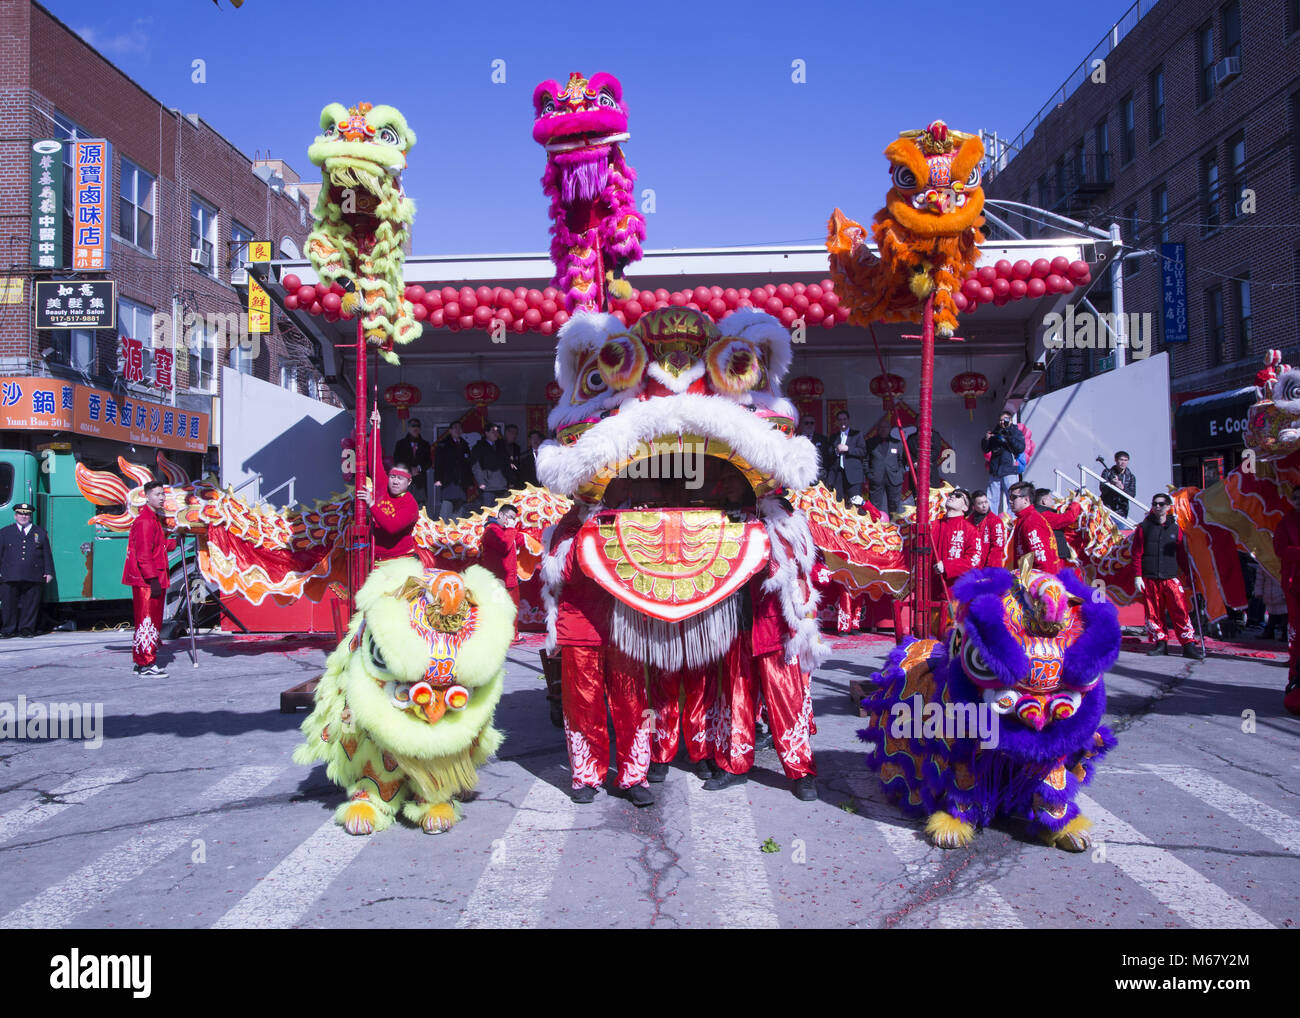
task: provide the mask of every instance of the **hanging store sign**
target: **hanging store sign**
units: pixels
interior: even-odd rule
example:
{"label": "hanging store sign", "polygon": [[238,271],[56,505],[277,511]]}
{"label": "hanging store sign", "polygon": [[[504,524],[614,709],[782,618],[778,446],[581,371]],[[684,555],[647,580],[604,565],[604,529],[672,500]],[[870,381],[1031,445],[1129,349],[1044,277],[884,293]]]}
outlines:
{"label": "hanging store sign", "polygon": [[110,231],[112,168],[110,143],[104,139],[86,139],[73,142],[72,183],[73,216],[72,267],[74,271],[102,271],[110,268]]}
{"label": "hanging store sign", "polygon": [[110,280],[87,281],[36,281],[36,329],[116,329],[116,305],[115,282]]}
{"label": "hanging store sign", "polygon": [[44,139],[31,142],[31,180],[30,263],[34,268],[55,269],[64,267],[63,246],[64,142],[52,139]]}
{"label": "hanging store sign", "polygon": [[1165,343],[1189,343],[1185,244],[1180,243],[1165,243],[1161,245],[1162,261],[1162,283],[1163,337]]}
{"label": "hanging store sign", "polygon": [[250,334],[270,332],[270,300],[268,294],[250,274],[248,281],[248,329]]}

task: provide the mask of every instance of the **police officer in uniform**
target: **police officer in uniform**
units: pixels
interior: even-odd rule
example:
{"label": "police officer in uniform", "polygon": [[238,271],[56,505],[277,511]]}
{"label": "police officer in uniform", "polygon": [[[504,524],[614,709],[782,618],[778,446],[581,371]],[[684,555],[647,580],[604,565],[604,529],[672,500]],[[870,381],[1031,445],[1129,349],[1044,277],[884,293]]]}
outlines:
{"label": "police officer in uniform", "polygon": [[44,530],[32,523],[33,507],[27,503],[20,503],[14,507],[14,523],[0,530],[0,598],[3,602],[3,617],[0,626],[0,639],[17,635],[27,638],[35,636],[43,586],[52,580],[54,570],[49,539]]}

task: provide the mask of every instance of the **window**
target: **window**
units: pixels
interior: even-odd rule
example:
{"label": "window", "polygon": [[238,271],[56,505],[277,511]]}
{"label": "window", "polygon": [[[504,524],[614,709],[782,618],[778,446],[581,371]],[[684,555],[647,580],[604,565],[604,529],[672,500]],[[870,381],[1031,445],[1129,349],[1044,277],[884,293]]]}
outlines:
{"label": "window", "polygon": [[1095,133],[1099,178],[1102,182],[1109,182],[1111,173],[1110,158],[1110,147],[1108,125],[1108,121],[1104,120],[1096,125]]}
{"label": "window", "polygon": [[[1124,217],[1124,243],[1130,247],[1136,247],[1138,243],[1139,232],[1138,209],[1137,205],[1130,205],[1126,211]],[[1130,276],[1139,271],[1141,264],[1141,259],[1130,253],[1124,258],[1124,276]]]}
{"label": "window", "polygon": [[1219,211],[1220,186],[1219,181],[1219,170],[1215,153],[1211,152],[1202,157],[1200,171],[1202,233],[1209,233],[1218,229],[1221,223]]}
{"label": "window", "polygon": [[230,343],[229,348],[229,366],[234,370],[247,375],[253,375],[253,358],[250,349],[245,349],[238,343]]}
{"label": "window", "polygon": [[1240,3],[1234,0],[1222,9],[1222,22],[1225,57],[1235,57],[1240,59],[1242,54],[1241,19]]}
{"label": "window", "polygon": [[1149,129],[1149,143],[1153,144],[1162,138],[1164,133],[1165,116],[1164,78],[1163,65],[1150,72],[1148,85],[1149,107],[1150,116]]}
{"label": "window", "polygon": [[1121,141],[1121,165],[1126,165],[1135,158],[1136,148],[1136,143],[1133,95],[1131,93],[1122,100],[1121,107],[1122,132]]}
{"label": "window", "polygon": [[1170,243],[1168,194],[1166,185],[1160,184],[1152,192],[1152,217],[1156,243],[1161,244]]}
{"label": "window", "polygon": [[1223,301],[1221,288],[1216,287],[1205,291],[1206,311],[1206,332],[1212,364],[1221,364],[1225,361],[1223,345],[1224,333]]}
{"label": "window", "polygon": [[1245,359],[1249,357],[1251,352],[1251,323],[1252,319],[1249,277],[1243,273],[1243,277],[1233,280],[1234,300],[1236,307],[1238,334],[1238,359]]}
{"label": "window", "polygon": [[206,274],[215,277],[217,273],[217,263],[215,255],[217,242],[217,214],[215,209],[196,196],[191,196],[190,263]]}
{"label": "window", "polygon": [[241,264],[248,259],[248,245],[254,238],[253,231],[232,219],[231,230],[229,267],[231,283],[246,283],[248,274]]}
{"label": "window", "polygon": [[191,390],[211,393],[216,391],[217,350],[224,344],[224,331],[212,321],[201,316],[186,317],[190,327],[186,335],[186,344],[189,354],[189,385]]}
{"label": "window", "polygon": [[140,248],[153,253],[153,235],[155,178],[122,157],[121,162],[121,177],[119,197],[119,236]]}
{"label": "window", "polygon": [[1246,150],[1243,132],[1239,132],[1228,140],[1230,168],[1229,193],[1234,218],[1243,215],[1243,193],[1247,187],[1246,174]]}
{"label": "window", "polygon": [[48,362],[63,364],[85,374],[94,374],[96,369],[96,344],[94,331],[87,329],[59,329],[55,330],[42,330],[39,334],[42,358]]}
{"label": "window", "polygon": [[287,364],[280,365],[280,383],[281,387],[295,393],[299,391],[298,367]]}
{"label": "window", "polygon": [[151,383],[153,374],[154,316],[153,309],[124,298],[119,298],[117,312],[118,356],[122,353],[120,340],[124,337],[140,341],[143,345],[143,361],[144,383]]}
{"label": "window", "polygon": [[1206,23],[1196,33],[1197,76],[1198,88],[1198,104],[1203,104],[1211,99],[1214,93],[1214,50],[1213,27],[1211,23]]}

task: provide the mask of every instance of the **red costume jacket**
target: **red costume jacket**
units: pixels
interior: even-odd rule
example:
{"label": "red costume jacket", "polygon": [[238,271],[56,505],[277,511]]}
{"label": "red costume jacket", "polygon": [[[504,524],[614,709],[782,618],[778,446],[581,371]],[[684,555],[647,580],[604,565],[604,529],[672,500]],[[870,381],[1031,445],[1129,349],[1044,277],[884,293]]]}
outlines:
{"label": "red costume jacket", "polygon": [[1061,566],[1051,528],[1040,512],[1031,505],[1018,513],[1012,536],[1012,562],[1008,563],[1009,568],[1015,569],[1024,555],[1033,553],[1036,569],[1056,575]]}
{"label": "red costume jacket", "polygon": [[990,512],[977,524],[972,524],[976,529],[980,537],[981,557],[979,568],[1004,567],[1006,555],[1007,529],[1005,522],[999,514]]}
{"label": "red costume jacket", "polygon": [[1273,534],[1274,550],[1280,561],[1281,571],[1281,586],[1289,596],[1300,592],[1296,587],[1300,580],[1300,514],[1293,510],[1287,513]]}
{"label": "red costume jacket", "polygon": [[770,578],[772,567],[770,561],[768,567],[760,570],[749,582],[749,588],[753,617],[751,640],[752,656],[757,658],[783,650],[787,626],[783,611],[779,592],[766,593],[762,589],[764,583]]}
{"label": "red costume jacket", "polygon": [[505,527],[494,521],[485,526],[480,553],[480,563],[501,580],[508,589],[516,588],[518,584],[517,552],[524,546],[525,536],[521,530]]}
{"label": "red costume jacket", "polygon": [[407,556],[417,556],[417,548],[413,536],[413,530],[419,515],[419,505],[409,491],[395,497],[388,493],[388,474],[380,463],[376,469],[374,480],[375,500],[370,509],[370,515],[374,530],[373,536],[374,554],[376,562]]}
{"label": "red costume jacket", "polygon": [[[563,585],[556,598],[556,644],[561,647],[600,647],[607,644],[611,597],[582,568],[578,560],[578,542],[576,536],[581,524],[575,508],[558,522],[552,538],[552,551],[564,554],[562,578]],[[571,538],[573,542],[565,552],[560,546]]]}
{"label": "red costume jacket", "polygon": [[166,589],[169,585],[168,553],[177,547],[176,541],[166,538],[162,525],[156,513],[146,505],[140,512],[129,531],[127,553],[122,580],[123,584],[135,587],[148,587],[151,579],[156,579],[161,588]]}
{"label": "red costume jacket", "polygon": [[944,576],[949,586],[964,573],[979,566],[982,556],[980,537],[975,527],[961,516],[944,518],[931,524],[931,541],[936,561],[942,561]]}

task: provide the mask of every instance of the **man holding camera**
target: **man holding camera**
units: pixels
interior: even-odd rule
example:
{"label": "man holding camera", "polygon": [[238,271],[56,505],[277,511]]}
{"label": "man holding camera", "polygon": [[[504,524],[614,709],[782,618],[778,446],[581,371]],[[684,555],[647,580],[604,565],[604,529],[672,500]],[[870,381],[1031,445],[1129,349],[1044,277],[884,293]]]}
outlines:
{"label": "man holding camera", "polygon": [[[1120,488],[1129,496],[1136,496],[1136,477],[1128,468],[1130,458],[1128,452],[1120,450],[1114,453],[1114,465],[1103,470],[1102,479],[1113,488],[1103,485],[1101,489],[1101,500],[1106,507],[1118,515],[1126,518],[1129,507],[1128,499],[1113,489]],[[1096,460],[1104,466],[1104,460],[1099,456]]]}
{"label": "man holding camera", "polygon": [[1025,438],[1019,427],[1014,423],[1011,411],[1004,409],[995,428],[987,433],[981,441],[982,452],[989,454],[988,466],[990,479],[987,488],[987,495],[992,511],[1000,514],[1009,502],[1012,479],[1020,474],[1016,459],[1025,450]]}

